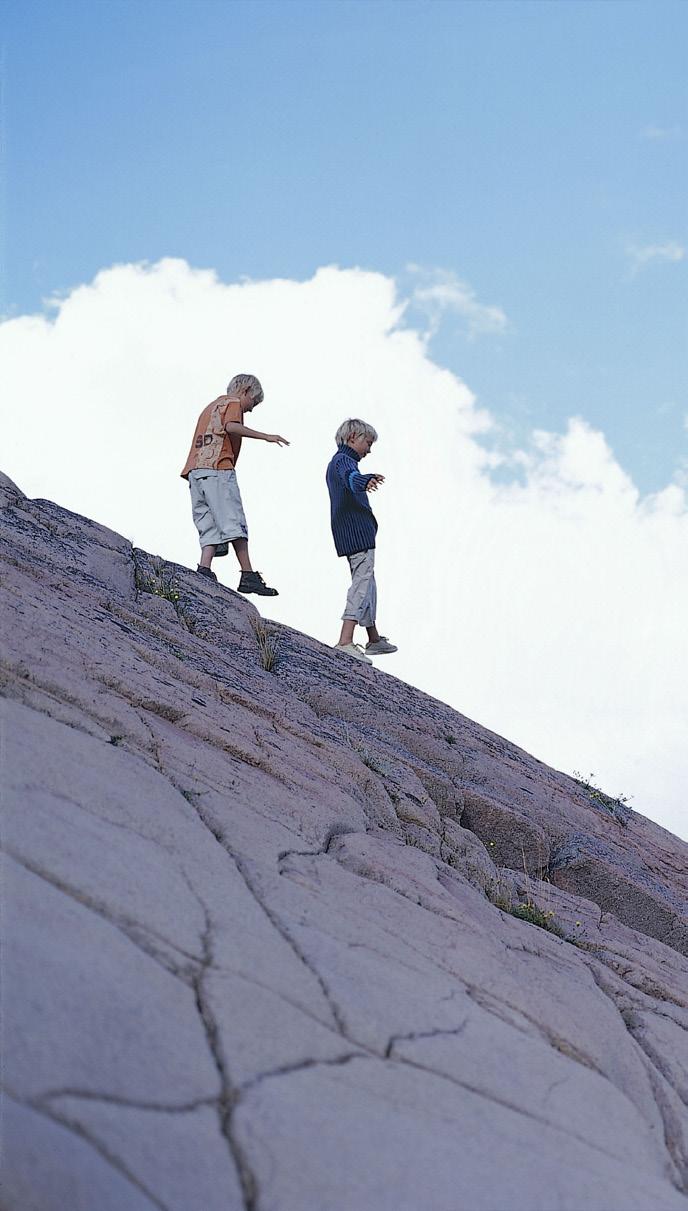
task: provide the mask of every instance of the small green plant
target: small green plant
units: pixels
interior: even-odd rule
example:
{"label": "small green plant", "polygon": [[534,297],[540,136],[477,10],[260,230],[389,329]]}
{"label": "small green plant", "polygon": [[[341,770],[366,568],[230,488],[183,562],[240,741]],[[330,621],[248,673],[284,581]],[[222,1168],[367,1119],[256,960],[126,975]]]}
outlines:
{"label": "small green plant", "polygon": [[557,924],[555,918],[554,911],[543,911],[533,902],[528,900],[524,903],[510,906],[506,911],[515,917],[546,930],[560,937],[564,936],[563,932]]}
{"label": "small green plant", "polygon": [[529,896],[523,903],[515,903],[501,890],[497,890],[489,896],[492,903],[500,910],[528,923],[543,929],[559,937],[564,938],[564,934],[556,921],[555,913],[550,910],[544,912]]}
{"label": "small green plant", "polygon": [[[557,923],[555,912],[547,908],[541,908],[535,901],[532,888],[532,883],[524,848],[521,844],[522,862],[525,879],[524,901],[513,902],[510,892],[505,892],[503,884],[498,883],[489,897],[497,908],[517,918],[565,939],[565,934]],[[546,904],[551,900],[551,886],[546,886],[543,892]],[[542,862],[538,847],[539,869],[542,870]],[[538,882],[549,884],[549,879],[544,880],[540,878]],[[495,842],[487,842],[491,847]]]}
{"label": "small green plant", "polygon": [[137,565],[135,575],[135,584],[138,591],[148,593],[169,601],[176,606],[180,599],[180,592],[173,578],[167,571],[162,560],[154,560],[151,565],[151,574],[147,576],[142,575]]}
{"label": "small green plant", "polygon": [[585,776],[579,770],[574,770],[572,775],[575,782],[583,789],[594,804],[607,812],[623,827],[628,827],[628,817],[632,810],[630,806],[630,796],[620,794],[615,797],[609,796],[598,787],[594,781],[596,775],[592,772]]}
{"label": "small green plant", "polygon": [[108,743],[114,746],[118,746],[121,745],[124,739],[124,735],[116,734],[110,737]]}
{"label": "small green plant", "polygon": [[276,666],[279,643],[277,636],[261,619],[252,619],[252,625],[256,638],[262,667],[265,671],[272,672]]}

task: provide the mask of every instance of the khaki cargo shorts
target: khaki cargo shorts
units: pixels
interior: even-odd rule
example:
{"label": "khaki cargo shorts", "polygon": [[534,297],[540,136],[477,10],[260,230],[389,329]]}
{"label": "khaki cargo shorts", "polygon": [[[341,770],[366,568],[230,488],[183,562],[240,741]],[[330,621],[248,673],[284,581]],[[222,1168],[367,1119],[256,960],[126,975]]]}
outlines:
{"label": "khaki cargo shorts", "polygon": [[188,479],[191,497],[193,519],[198,531],[201,548],[240,538],[248,538],[248,531],[235,470],[217,470],[197,469],[190,471]]}

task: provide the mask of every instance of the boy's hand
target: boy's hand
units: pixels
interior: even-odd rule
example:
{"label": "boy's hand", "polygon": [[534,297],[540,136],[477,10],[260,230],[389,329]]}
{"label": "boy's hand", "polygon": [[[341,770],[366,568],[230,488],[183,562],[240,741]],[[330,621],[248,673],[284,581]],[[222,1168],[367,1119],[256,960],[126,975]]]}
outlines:
{"label": "boy's hand", "polygon": [[290,444],[288,440],[277,434],[265,434],[265,440],[272,443],[276,443],[281,446],[289,446]]}
{"label": "boy's hand", "polygon": [[377,490],[378,486],[385,482],[385,478],[383,475],[375,474],[370,477],[365,490],[369,492]]}

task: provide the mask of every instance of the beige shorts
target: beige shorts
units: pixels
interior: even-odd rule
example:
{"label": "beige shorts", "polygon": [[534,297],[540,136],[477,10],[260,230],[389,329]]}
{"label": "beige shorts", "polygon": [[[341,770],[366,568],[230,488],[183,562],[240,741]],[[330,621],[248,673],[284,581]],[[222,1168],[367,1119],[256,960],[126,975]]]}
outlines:
{"label": "beige shorts", "polygon": [[352,583],[347,596],[345,610],[342,616],[342,620],[355,620],[360,626],[369,627],[375,625],[377,606],[377,591],[374,571],[375,549],[371,549],[347,556],[352,575]]}
{"label": "beige shorts", "polygon": [[248,531],[235,471],[198,469],[190,471],[188,480],[191,496],[193,519],[198,531],[201,548],[240,538],[248,538]]}

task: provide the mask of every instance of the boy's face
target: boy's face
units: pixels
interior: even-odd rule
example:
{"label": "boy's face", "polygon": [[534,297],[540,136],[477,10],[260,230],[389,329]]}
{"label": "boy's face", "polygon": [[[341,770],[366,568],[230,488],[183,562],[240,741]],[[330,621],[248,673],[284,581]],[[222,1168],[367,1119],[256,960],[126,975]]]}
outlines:
{"label": "boy's face", "polygon": [[349,440],[348,445],[362,458],[369,454],[375,439],[361,434],[357,434]]}
{"label": "boy's face", "polygon": [[252,388],[248,387],[240,393],[242,412],[251,412],[262,400],[262,395],[254,397]]}

